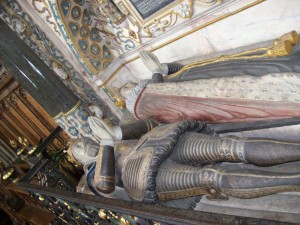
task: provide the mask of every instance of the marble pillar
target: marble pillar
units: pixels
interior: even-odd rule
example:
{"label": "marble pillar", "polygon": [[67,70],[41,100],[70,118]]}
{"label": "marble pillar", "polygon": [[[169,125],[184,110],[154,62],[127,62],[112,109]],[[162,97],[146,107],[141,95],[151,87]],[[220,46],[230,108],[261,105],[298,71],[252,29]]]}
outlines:
{"label": "marble pillar", "polygon": [[92,114],[88,107],[82,104],[72,91],[67,88],[64,84],[54,73],[7,25],[0,19],[0,62],[4,67],[28,92],[47,112],[70,136],[73,140],[79,137],[88,137],[94,139],[96,139],[89,128],[87,121],[87,117]]}
{"label": "marble pillar", "polygon": [[55,117],[61,113],[66,113],[78,103],[78,99],[42,61],[35,54],[4,22],[0,19],[0,59],[1,63],[4,67],[35,99],[49,114],[51,117]]}

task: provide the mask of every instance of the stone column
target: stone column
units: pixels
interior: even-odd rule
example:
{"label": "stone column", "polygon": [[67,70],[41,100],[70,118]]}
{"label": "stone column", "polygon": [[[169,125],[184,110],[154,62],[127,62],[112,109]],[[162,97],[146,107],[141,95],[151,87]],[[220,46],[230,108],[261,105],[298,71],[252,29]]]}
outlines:
{"label": "stone column", "polygon": [[0,18],[0,62],[4,67],[28,92],[68,134],[74,139],[81,137],[88,137],[97,140],[92,133],[88,126],[87,117],[91,115],[91,111],[79,101],[79,100],[64,84],[55,74],[8,26]]}

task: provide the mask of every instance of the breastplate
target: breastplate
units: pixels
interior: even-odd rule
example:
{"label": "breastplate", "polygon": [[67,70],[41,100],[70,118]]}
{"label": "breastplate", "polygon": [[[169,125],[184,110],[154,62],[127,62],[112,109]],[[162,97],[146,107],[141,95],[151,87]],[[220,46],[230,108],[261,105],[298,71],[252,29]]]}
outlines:
{"label": "breastplate", "polygon": [[184,133],[189,131],[200,132],[207,129],[206,125],[202,122],[189,121],[180,122],[158,126],[142,137],[136,145],[131,153],[126,157],[122,171],[122,180],[126,191],[132,200],[141,201],[148,203],[155,203],[158,201],[158,197],[155,191],[156,185],[155,178],[161,164],[167,159],[174,148],[180,136]]}

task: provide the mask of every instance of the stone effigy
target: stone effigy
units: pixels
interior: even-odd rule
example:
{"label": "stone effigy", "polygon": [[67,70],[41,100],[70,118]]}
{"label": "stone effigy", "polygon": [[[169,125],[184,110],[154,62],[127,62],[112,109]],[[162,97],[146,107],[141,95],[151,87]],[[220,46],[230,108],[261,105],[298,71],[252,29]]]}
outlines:
{"label": "stone effigy", "polygon": [[[268,47],[248,51],[233,55],[223,56],[194,63],[183,67],[177,63],[161,64],[152,53],[141,51],[141,57],[145,64],[153,73],[153,80],[143,80],[131,93],[127,98],[126,107],[131,112],[139,119],[153,118],[160,122],[174,122],[184,120],[199,120],[212,123],[237,122],[247,122],[298,117],[300,116],[299,106],[300,98],[299,88],[300,84],[299,74],[300,70],[299,62],[300,54],[300,48],[298,44],[298,36],[296,32],[292,32],[283,36]],[[292,45],[296,45],[292,55]],[[162,74],[169,74],[163,78]]]}
{"label": "stone effigy", "polygon": [[[132,145],[127,145],[121,142],[107,146],[100,146],[95,167],[98,167],[87,174],[87,181],[90,188],[95,189],[97,194],[108,194],[113,192],[116,186],[124,188],[131,200],[149,203],[160,203],[175,207],[179,201],[183,201],[187,208],[194,207],[200,196],[205,195],[212,199],[226,199],[230,196],[243,199],[259,197],[287,191],[300,191],[299,175],[300,167],[297,172],[282,172],[278,171],[277,165],[300,161],[300,143],[279,141],[274,139],[240,138],[233,136],[219,137],[202,122],[187,121],[156,126]],[[83,141],[79,141],[71,147],[81,146],[87,152],[95,152],[96,145],[82,145]]]}
{"label": "stone effigy", "polygon": [[[243,122],[282,118],[298,117],[300,113],[299,108],[300,97],[299,88],[300,84],[297,63],[300,51],[298,45],[291,56],[291,45],[298,42],[298,36],[293,32],[282,37],[267,48],[248,51],[246,55],[240,54],[222,57],[223,62],[218,62],[219,58],[206,60],[194,67],[184,67],[178,64],[161,64],[153,54],[141,51],[141,56],[145,63],[153,73],[153,79],[142,81],[127,98],[127,107],[138,119],[154,118],[160,121],[169,123],[151,127],[151,131],[145,122],[137,127],[148,127],[144,132],[136,132],[132,135],[126,135],[136,129],[136,125],[127,125],[126,129],[119,127],[123,138],[117,138],[113,135],[99,145],[84,145],[82,139],[72,145],[73,150],[79,145],[83,152],[92,152],[93,156],[91,162],[82,162],[86,167],[86,182],[92,192],[103,196],[183,208],[194,208],[202,196],[212,199],[227,199],[231,197],[243,199],[257,198],[287,191],[300,192],[299,173],[300,143],[275,139],[253,138],[241,138],[234,136],[226,136],[220,137],[204,123],[198,120],[216,123],[229,122]],[[189,77],[186,72],[191,69],[204,70],[212,67],[212,63],[216,68],[216,73],[226,66],[221,77],[203,78],[201,73]],[[111,128],[107,129],[98,117],[89,117],[90,126],[95,133],[99,133],[101,137],[105,137],[105,129],[111,133]],[[265,63],[264,59],[270,62],[266,70],[258,69]],[[282,58],[265,59],[265,55],[282,56]],[[236,71],[232,76],[223,75],[227,72]],[[128,89],[124,86],[120,93],[127,93]],[[246,67],[250,75],[243,75]],[[245,66],[240,69],[235,70],[240,64]],[[161,75],[171,73],[170,77]]]}

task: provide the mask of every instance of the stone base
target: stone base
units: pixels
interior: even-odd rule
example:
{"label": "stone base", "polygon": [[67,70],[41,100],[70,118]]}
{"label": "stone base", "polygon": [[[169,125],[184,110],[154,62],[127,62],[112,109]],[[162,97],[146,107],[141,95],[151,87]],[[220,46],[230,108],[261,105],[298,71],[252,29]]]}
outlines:
{"label": "stone base", "polygon": [[244,199],[230,198],[226,201],[219,200],[213,201],[209,200],[205,197],[202,198],[195,209],[195,210],[205,212],[216,213],[239,216],[256,218],[263,219],[273,220],[283,222],[296,223],[300,223],[300,193],[286,192],[288,193],[284,193],[253,199]]}

